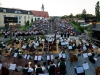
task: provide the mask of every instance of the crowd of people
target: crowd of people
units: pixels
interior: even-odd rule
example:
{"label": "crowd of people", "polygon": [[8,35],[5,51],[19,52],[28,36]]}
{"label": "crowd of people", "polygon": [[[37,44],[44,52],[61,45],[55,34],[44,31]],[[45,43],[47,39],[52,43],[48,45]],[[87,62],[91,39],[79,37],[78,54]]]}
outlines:
{"label": "crowd of people", "polygon": [[58,34],[62,34],[60,33],[71,35],[76,35],[74,36],[78,35],[78,33],[72,25],[70,24],[68,20],[64,19],[58,19],[60,18],[54,20],[54,24],[55,32]]}
{"label": "crowd of people", "polygon": [[[32,26],[25,31],[17,29],[18,28],[13,27],[12,30],[12,35],[17,37],[22,36],[28,36],[37,35],[41,35],[48,34],[48,31],[50,23],[48,20],[36,20],[32,25]],[[3,33],[5,38],[9,37],[11,33],[10,34],[10,29],[8,27],[8,29],[3,31],[2,33]]]}
{"label": "crowd of people", "polygon": [[[84,41],[81,39],[78,40],[78,43],[76,39],[73,39],[68,36],[70,35],[77,35],[77,31],[75,31],[75,28],[66,20],[65,20],[58,19],[54,20],[54,28],[56,32],[56,34],[61,34],[61,36],[57,38],[56,35],[49,37],[44,38],[46,39],[39,37],[37,37],[33,39],[27,38],[29,39],[23,38],[25,37],[18,39],[17,37],[19,36],[29,36],[33,35],[44,34],[48,33],[48,28],[50,24],[50,22],[45,20],[39,20],[35,21],[33,25],[28,29],[26,31],[22,31],[15,28],[13,28],[13,36],[17,36],[16,37],[16,38],[11,41],[10,44],[6,43],[6,44],[2,42],[0,44],[0,55],[1,55],[0,59],[0,63],[2,63],[2,67],[0,64],[0,68],[2,69],[2,75],[10,75],[10,70],[13,70],[15,74],[15,72],[17,72],[21,74],[22,75],[38,75],[42,74],[49,75],[64,75],[67,73],[66,66],[67,62],[66,64],[66,52],[68,52],[69,56],[69,60],[68,59],[67,61],[69,61],[72,63],[75,61],[78,61],[78,57],[77,54],[70,52],[78,50],[78,54],[90,53],[89,56],[89,60],[93,63],[95,63],[96,59],[94,59],[92,52],[94,52],[94,48],[95,50],[96,48],[97,47],[90,42]],[[82,72],[78,73],[79,70],[77,69],[78,67],[75,68],[75,73],[78,75],[85,75],[85,70],[81,66]],[[5,37],[7,38],[10,34],[10,30],[9,29],[6,31],[4,31]],[[56,50],[56,52],[58,48],[59,52],[56,57],[53,53],[52,55],[53,50]],[[43,54],[36,54],[40,52],[40,51],[45,53],[44,54],[46,54],[46,59],[43,55]],[[13,69],[9,69],[10,66],[11,68],[14,61],[15,66],[13,66]],[[8,54],[7,57],[4,55]],[[10,60],[11,58],[12,60],[12,61]],[[64,38],[63,36],[64,34]],[[52,52],[50,52],[51,50]]]}
{"label": "crowd of people", "polygon": [[[48,20],[37,20],[33,23],[35,24],[31,24],[33,25],[25,31],[21,30],[18,29],[13,27],[12,30],[12,32],[13,36],[17,36],[15,37],[22,36],[28,36],[37,35],[41,35],[48,34],[50,29],[51,22]],[[54,29],[54,33],[59,34],[66,35],[70,36],[68,35],[74,36],[78,35],[78,33],[74,27],[70,24],[68,20],[64,19],[63,20],[59,18],[55,19],[53,23],[52,22],[53,25],[51,26],[55,28],[51,28]],[[5,38],[9,37],[11,33],[10,34],[10,30],[8,27],[8,29],[3,31],[3,33],[5,36]]]}
{"label": "crowd of people", "polygon": [[[44,48],[43,50],[47,51],[48,53],[48,48],[49,46],[49,49],[53,50],[53,46],[56,46],[56,42],[54,37],[48,37],[44,39],[38,38],[36,38],[33,40],[22,38],[24,39],[19,39],[17,38],[10,43],[10,45],[8,44],[4,44],[3,41],[0,45],[0,48],[3,50],[0,52],[1,56],[3,52],[7,52],[8,54],[10,51],[10,57],[11,55],[10,59],[13,55],[14,58],[16,53],[17,54],[19,55],[15,56],[17,57],[17,61],[15,62],[16,66],[15,71],[19,71],[20,70],[22,71],[22,75],[31,75],[32,73],[36,73],[36,75],[38,75],[42,73],[45,73],[45,72],[46,69],[47,71],[46,73],[50,73],[48,74],[50,75],[55,75],[55,70],[56,68],[60,68],[60,70],[61,72],[59,73],[65,73],[66,69],[66,68],[65,64],[66,66],[65,60],[66,58],[65,57],[63,58],[60,56],[55,57],[53,54],[48,55],[50,54],[48,54],[46,59],[43,59],[45,58],[41,55],[38,55],[34,53],[37,51],[37,47],[38,47],[42,46],[42,48]],[[9,61],[5,61],[6,60],[8,59],[6,57],[4,61],[2,59],[0,59],[1,60],[3,64],[2,69],[2,75],[9,75],[9,67],[7,66],[11,66],[9,64],[9,62],[12,62],[8,60]],[[22,63],[18,60],[23,60],[24,57],[27,60],[33,60],[34,58],[34,62],[29,62],[26,64],[24,63],[20,64]],[[26,51],[32,52],[33,55],[30,55],[28,52],[26,57],[25,56],[26,54],[23,52]],[[55,65],[54,61],[56,60],[58,61]],[[43,43],[44,43],[44,47],[43,47]],[[66,53],[62,53],[60,54],[64,54]],[[30,65],[32,64],[34,63],[34,65]],[[17,63],[18,61],[19,63],[19,64]],[[48,43],[49,41],[49,45]],[[46,44],[47,46],[45,46]],[[43,65],[42,63],[43,61]],[[22,65],[23,64],[25,65]],[[49,67],[46,67],[47,66]]]}

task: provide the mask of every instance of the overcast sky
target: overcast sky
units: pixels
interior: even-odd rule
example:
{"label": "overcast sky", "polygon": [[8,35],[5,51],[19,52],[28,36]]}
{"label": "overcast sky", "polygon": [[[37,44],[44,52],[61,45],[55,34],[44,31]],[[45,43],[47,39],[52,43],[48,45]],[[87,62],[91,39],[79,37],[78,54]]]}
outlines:
{"label": "overcast sky", "polygon": [[52,16],[57,16],[70,15],[70,13],[73,13],[75,15],[79,13],[82,13],[82,10],[85,9],[86,9],[87,13],[95,14],[95,8],[96,2],[99,0],[0,0],[0,1],[2,5],[2,7],[18,8],[22,9],[31,10],[39,10],[40,12],[41,8],[43,2],[45,9],[45,11],[48,11],[49,15]]}

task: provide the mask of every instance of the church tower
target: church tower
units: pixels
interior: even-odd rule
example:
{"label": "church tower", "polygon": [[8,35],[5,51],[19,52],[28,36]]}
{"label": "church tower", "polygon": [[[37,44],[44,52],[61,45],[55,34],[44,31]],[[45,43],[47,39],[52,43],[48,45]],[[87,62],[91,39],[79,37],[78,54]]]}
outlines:
{"label": "church tower", "polygon": [[43,3],[41,9],[43,12],[44,10],[45,9]]}
{"label": "church tower", "polygon": [[2,7],[2,4],[0,2],[0,7]]}

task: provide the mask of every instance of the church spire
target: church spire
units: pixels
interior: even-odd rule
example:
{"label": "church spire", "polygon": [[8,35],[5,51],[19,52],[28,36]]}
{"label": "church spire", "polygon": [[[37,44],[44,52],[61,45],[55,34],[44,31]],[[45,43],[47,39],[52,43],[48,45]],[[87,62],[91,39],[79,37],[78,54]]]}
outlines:
{"label": "church spire", "polygon": [[44,11],[44,6],[42,2],[42,5],[41,10]]}
{"label": "church spire", "polygon": [[2,7],[2,4],[0,2],[0,7]]}

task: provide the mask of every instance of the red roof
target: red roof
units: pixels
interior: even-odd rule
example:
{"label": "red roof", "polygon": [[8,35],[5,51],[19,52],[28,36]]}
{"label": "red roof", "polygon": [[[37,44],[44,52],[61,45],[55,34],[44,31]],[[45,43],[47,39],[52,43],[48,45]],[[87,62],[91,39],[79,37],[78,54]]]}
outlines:
{"label": "red roof", "polygon": [[40,17],[49,18],[49,16],[48,12],[44,11],[39,11],[31,10],[32,14],[35,16]]}

